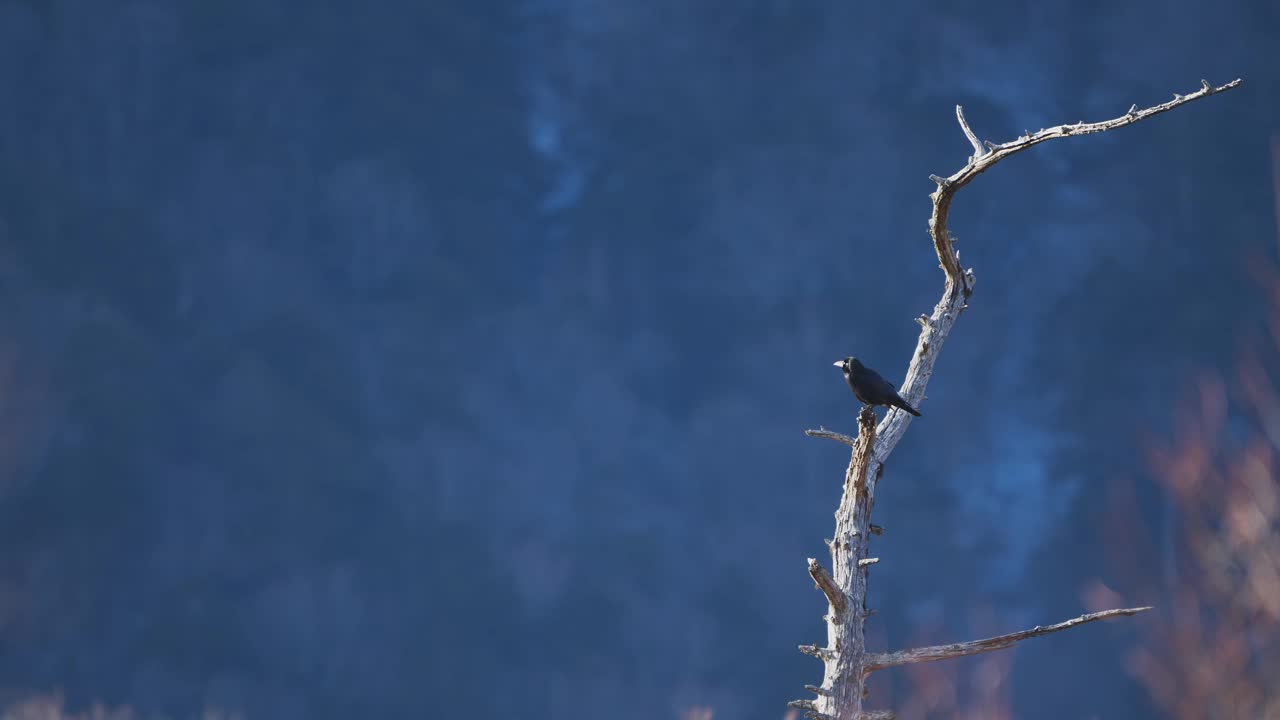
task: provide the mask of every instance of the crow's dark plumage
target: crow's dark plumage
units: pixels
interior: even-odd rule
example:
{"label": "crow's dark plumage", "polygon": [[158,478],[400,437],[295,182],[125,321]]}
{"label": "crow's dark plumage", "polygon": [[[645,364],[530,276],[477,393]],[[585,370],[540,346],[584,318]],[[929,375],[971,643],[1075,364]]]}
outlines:
{"label": "crow's dark plumage", "polygon": [[921,415],[917,410],[909,405],[898,393],[895,387],[873,370],[863,365],[857,358],[849,357],[832,364],[842,369],[846,380],[854,395],[865,405],[880,405],[899,408],[917,417]]}

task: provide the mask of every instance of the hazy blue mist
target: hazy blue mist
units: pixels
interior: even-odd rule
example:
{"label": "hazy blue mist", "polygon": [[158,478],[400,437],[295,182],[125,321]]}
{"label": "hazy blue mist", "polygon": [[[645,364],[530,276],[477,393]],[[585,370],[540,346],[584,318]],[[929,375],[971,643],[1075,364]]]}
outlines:
{"label": "hazy blue mist", "polygon": [[[936,303],[943,279],[926,232],[932,173],[951,174],[971,151],[953,118],[959,102],[980,135],[1000,142],[1056,122],[1099,119],[1243,75],[1246,86],[1115,133],[1044,145],[985,175],[958,197],[951,225],[979,281],[971,305],[944,349],[922,413],[889,463],[879,497],[873,626],[889,645],[971,636],[971,609],[991,607],[1008,628],[1078,615],[1081,587],[1108,572],[1099,524],[1109,482],[1141,470],[1143,434],[1161,434],[1195,371],[1225,367],[1261,308],[1246,271],[1251,256],[1273,257],[1276,238],[1268,142],[1280,128],[1280,7],[1273,2],[991,3],[965,9],[941,2],[514,0],[350,3],[255,0],[0,0],[0,701],[63,690],[72,705],[97,701],[186,718],[208,705],[262,718],[599,717],[591,703],[609,701],[610,720],[674,718],[691,705],[714,707],[717,720],[777,719],[821,669],[794,646],[821,640],[823,603],[803,569],[830,531],[848,453],[800,434],[808,426],[854,429],[855,403],[831,362],[850,353],[899,381],[919,330],[911,319]],[[1156,718],[1121,659],[1132,632],[1101,625],[1019,648],[1011,678],[1019,718]]]}

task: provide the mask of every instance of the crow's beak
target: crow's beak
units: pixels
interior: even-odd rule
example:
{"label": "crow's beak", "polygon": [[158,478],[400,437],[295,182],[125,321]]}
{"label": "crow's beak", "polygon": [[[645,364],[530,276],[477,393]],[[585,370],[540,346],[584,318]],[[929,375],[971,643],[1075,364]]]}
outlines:
{"label": "crow's beak", "polygon": [[833,363],[833,366],[839,367],[843,367],[844,365],[844,360],[840,360]]}

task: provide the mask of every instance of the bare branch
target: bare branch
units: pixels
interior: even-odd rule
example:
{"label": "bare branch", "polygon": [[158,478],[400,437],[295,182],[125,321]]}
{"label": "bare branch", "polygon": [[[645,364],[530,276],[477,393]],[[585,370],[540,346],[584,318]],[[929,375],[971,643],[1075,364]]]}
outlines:
{"label": "bare branch", "polygon": [[801,653],[807,655],[821,659],[825,661],[835,656],[834,652],[827,648],[814,645],[801,645],[797,647]]}
{"label": "bare branch", "polygon": [[992,150],[994,150],[994,145],[990,150],[986,147],[979,140],[970,127],[964,115],[962,106],[956,104],[956,113],[957,119],[964,133],[970,142],[974,149],[974,154],[971,158],[971,162],[985,155]]}
{"label": "bare branch", "polygon": [[831,694],[830,690],[811,685],[805,685],[804,687],[807,691],[819,696],[830,696]]}
{"label": "bare branch", "polygon": [[856,438],[840,433],[826,430],[825,428],[820,428],[816,430],[810,429],[805,430],[805,435],[809,437],[822,438],[833,440],[852,447],[856,446]]}
{"label": "bare branch", "polygon": [[858,561],[858,567],[866,567],[871,565],[876,564],[881,560],[877,557],[870,557]]}
{"label": "bare branch", "polygon": [[[934,204],[929,226],[936,252],[946,277],[943,295],[920,334],[917,346],[900,392],[901,396],[914,406],[919,407],[932,372],[935,360],[957,317],[964,310],[974,282],[973,273],[962,268],[947,226],[950,204],[956,192],[1003,159],[1046,141],[1063,137],[1096,133],[1120,128],[1207,96],[1239,87],[1243,80],[1237,79],[1216,88],[1205,80],[1199,90],[1158,105],[1139,110],[1135,107],[1120,117],[1093,123],[1064,124],[1030,133],[1009,142],[993,145],[989,151],[974,155],[963,168],[948,177],[929,176],[938,185],[931,197]],[[907,413],[887,413],[877,432],[876,461],[883,462],[899,442],[911,420]],[[968,130],[965,135],[975,138]]]}
{"label": "bare branch", "polygon": [[847,599],[827,570],[814,558],[808,558],[808,565],[809,573],[821,591],[826,595],[834,615],[837,618],[842,618],[848,605]]}
{"label": "bare branch", "polygon": [[869,655],[866,667],[871,671],[908,664],[949,659],[984,653],[1007,648],[1020,641],[1065,630],[1096,621],[1125,616],[1130,616],[1153,609],[1149,607],[1115,609],[1088,614],[1049,626],[1037,626],[1030,629],[990,638],[953,644],[903,650],[890,653],[874,653]]}

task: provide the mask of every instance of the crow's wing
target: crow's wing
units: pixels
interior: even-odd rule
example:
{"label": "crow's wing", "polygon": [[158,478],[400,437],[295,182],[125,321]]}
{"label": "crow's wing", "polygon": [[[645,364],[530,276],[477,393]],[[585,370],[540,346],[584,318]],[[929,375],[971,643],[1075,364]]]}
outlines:
{"label": "crow's wing", "polygon": [[897,395],[897,387],[893,384],[882,377],[878,375],[876,377],[877,383],[882,391],[888,397],[893,397]]}

